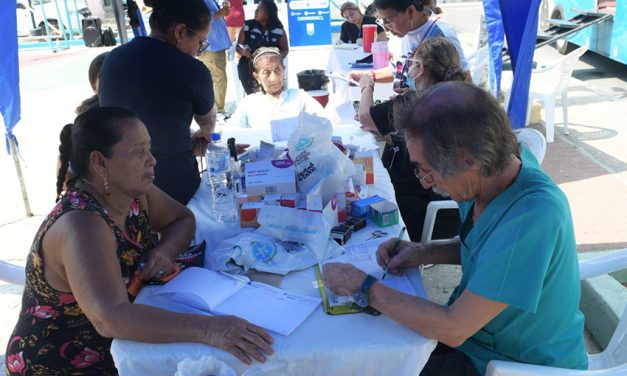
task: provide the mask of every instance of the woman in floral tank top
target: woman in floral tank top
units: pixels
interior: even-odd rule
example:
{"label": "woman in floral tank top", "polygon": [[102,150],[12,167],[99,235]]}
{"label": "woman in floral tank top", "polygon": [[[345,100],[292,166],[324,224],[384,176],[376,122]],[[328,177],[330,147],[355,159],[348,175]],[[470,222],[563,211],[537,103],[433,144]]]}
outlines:
{"label": "woman in floral tank top", "polygon": [[[60,199],[37,233],[27,259],[26,282],[19,319],[6,348],[6,370],[8,375],[117,375],[110,351],[112,338],[122,338],[148,342],[201,342],[229,351],[248,363],[254,358],[261,361],[271,352],[272,339],[265,331],[239,318],[179,314],[139,304],[132,304],[127,289],[132,278],[136,276],[143,280],[163,277],[174,270],[174,258],[187,247],[195,231],[193,213],[153,185],[155,160],[150,151],[150,138],[144,124],[131,112],[119,108],[103,107],[87,111],[62,129],[60,150],[61,167],[58,174],[57,189]],[[70,180],[64,180],[70,164]],[[61,196],[62,187],[68,187],[66,193]]]}

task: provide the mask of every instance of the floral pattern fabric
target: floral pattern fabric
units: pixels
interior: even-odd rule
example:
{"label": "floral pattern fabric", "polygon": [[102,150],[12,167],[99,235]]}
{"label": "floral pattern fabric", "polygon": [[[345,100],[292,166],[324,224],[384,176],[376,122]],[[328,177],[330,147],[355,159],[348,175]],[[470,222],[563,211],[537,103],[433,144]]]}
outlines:
{"label": "floral pattern fabric", "polygon": [[82,311],[71,292],[60,292],[51,287],[45,280],[43,257],[41,243],[46,232],[59,217],[72,210],[85,210],[96,213],[106,221],[115,236],[118,246],[116,251],[122,272],[121,278],[127,287],[140,261],[155,244],[156,235],[150,232],[146,213],[137,199],[132,202],[125,226],[125,232],[121,231],[110,218],[106,210],[87,192],[73,187],[64,195],[44,221],[37,233],[27,259],[26,270],[26,281],[19,318],[6,350],[6,370],[8,375],[116,375],[117,371],[110,353],[111,338],[103,338],[96,330]]}

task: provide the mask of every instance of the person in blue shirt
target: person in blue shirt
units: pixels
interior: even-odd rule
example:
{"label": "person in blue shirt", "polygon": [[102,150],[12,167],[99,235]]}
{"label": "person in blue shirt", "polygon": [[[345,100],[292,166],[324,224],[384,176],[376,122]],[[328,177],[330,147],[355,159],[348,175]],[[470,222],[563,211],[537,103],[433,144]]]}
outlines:
{"label": "person in blue shirt", "polygon": [[424,244],[402,241],[397,253],[392,251],[396,238],[381,244],[376,255],[378,264],[394,272],[425,264],[461,264],[462,276],[447,305],[442,306],[417,297],[409,296],[385,286],[349,264],[326,264],[323,271],[324,282],[331,291],[340,295],[361,294],[366,296],[369,305],[389,317],[425,336],[440,341],[420,375],[484,375],[489,360],[504,360],[574,369],[587,369],[587,355],[583,338],[584,318],[579,309],[580,294],[579,273],[572,219],[567,198],[545,173],[527,149],[519,147],[509,125],[508,117],[490,94],[468,83],[451,82],[437,85],[421,93],[411,93],[407,102],[395,109],[394,122],[405,138],[415,174],[424,187],[437,189],[447,193],[459,204],[462,223],[459,236],[446,242]]}
{"label": "person in blue shirt", "polygon": [[207,41],[209,45],[206,51],[200,56],[200,60],[205,64],[211,73],[213,80],[213,88],[216,108],[219,113],[224,112],[227,86],[226,61],[226,52],[231,46],[231,42],[225,18],[229,13],[229,7],[221,8],[217,0],[204,0],[210,11],[211,15],[210,30]]}

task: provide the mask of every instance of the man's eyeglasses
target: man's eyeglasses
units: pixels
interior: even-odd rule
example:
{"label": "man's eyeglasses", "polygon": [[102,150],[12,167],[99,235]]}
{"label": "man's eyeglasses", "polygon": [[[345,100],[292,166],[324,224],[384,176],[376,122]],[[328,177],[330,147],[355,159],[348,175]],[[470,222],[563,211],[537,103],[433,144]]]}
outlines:
{"label": "man's eyeglasses", "polygon": [[199,42],[199,45],[197,53],[198,56],[202,55],[207,49],[209,46],[209,42],[205,39],[201,37],[188,27],[186,27],[187,31],[189,32],[193,35],[198,38]]}
{"label": "man's eyeglasses", "polygon": [[[414,172],[415,176],[419,179],[420,184],[432,184],[433,182],[432,170],[425,170],[420,167],[415,167]],[[419,176],[421,175],[421,171],[424,172],[424,176]]]}
{"label": "man's eyeglasses", "polygon": [[375,22],[379,25],[383,27],[386,27],[390,25],[395,22],[396,18],[400,17],[400,13],[390,19],[388,19],[377,17],[376,21]]}

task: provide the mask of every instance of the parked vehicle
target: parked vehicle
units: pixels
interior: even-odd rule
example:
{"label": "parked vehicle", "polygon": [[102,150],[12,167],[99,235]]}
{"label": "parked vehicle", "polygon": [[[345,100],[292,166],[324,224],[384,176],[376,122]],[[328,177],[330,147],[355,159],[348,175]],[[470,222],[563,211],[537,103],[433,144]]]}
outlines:
{"label": "parked vehicle", "polygon": [[567,27],[569,21],[581,16],[602,16],[608,14],[612,15],[610,19],[584,28],[558,41],[557,46],[559,52],[564,54],[569,51],[568,44],[572,43],[581,46],[588,43],[588,49],[623,64],[627,64],[627,0],[543,0],[540,11],[540,28],[544,29],[550,25],[548,19],[564,20]]}
{"label": "parked vehicle", "polygon": [[[91,16],[91,12],[86,4],[85,0],[67,1],[61,0],[30,0],[30,5],[28,0],[16,0],[18,12],[28,12],[32,14],[30,35],[46,35],[45,19],[47,20],[51,35],[60,35],[60,21],[68,34],[70,25],[75,34],[80,33],[81,28],[80,24],[84,18]],[[23,16],[18,14],[18,18]],[[23,33],[23,30],[19,32]]]}

